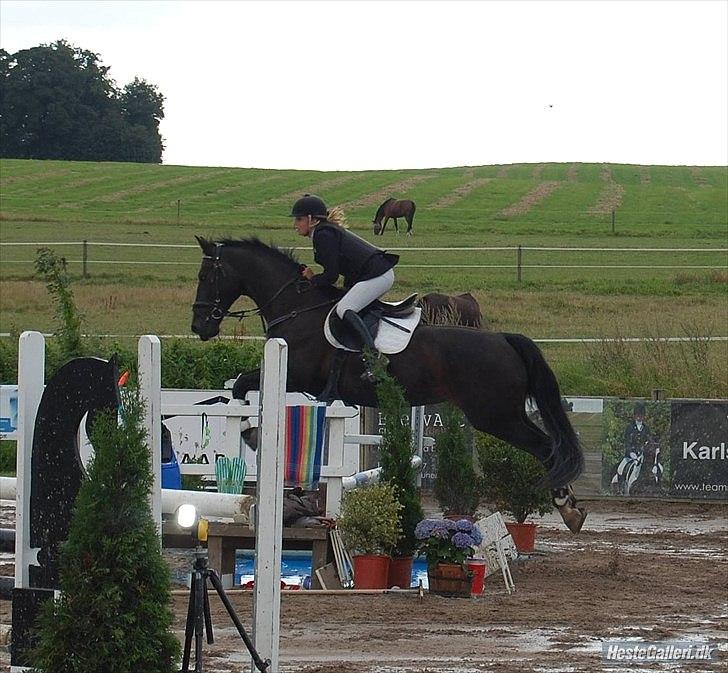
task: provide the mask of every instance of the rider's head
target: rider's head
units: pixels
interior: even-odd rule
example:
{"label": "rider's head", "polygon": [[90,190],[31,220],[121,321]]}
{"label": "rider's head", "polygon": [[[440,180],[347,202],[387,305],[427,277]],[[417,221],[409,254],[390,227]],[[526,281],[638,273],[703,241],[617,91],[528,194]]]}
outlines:
{"label": "rider's head", "polygon": [[633,415],[635,419],[643,420],[645,416],[645,405],[642,403],[635,404]]}
{"label": "rider's head", "polygon": [[326,220],[328,211],[327,207],[322,199],[314,195],[306,194],[295,202],[292,209],[291,215],[294,219],[294,225],[298,233],[303,236],[308,236],[315,225],[322,220]]}

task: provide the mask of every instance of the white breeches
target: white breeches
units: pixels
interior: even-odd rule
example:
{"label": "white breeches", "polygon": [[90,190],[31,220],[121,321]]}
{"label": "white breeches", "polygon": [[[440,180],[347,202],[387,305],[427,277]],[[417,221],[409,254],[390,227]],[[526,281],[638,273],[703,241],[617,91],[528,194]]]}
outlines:
{"label": "white breeches", "polygon": [[347,310],[351,310],[358,312],[383,295],[392,287],[395,279],[393,269],[390,269],[383,274],[374,278],[356,283],[342,298],[335,309],[337,314],[341,319]]}

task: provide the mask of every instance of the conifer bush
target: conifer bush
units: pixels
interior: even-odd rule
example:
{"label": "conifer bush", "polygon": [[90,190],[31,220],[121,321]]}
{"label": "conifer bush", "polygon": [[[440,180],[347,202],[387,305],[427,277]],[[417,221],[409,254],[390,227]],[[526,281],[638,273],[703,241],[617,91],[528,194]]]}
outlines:
{"label": "conifer bush", "polygon": [[434,485],[434,495],[446,514],[474,515],[480,500],[479,481],[475,471],[473,451],[464,428],[464,416],[458,408],[448,403],[443,405],[442,414],[443,429],[437,436],[435,446],[437,465],[437,472]]}
{"label": "conifer bush", "polygon": [[384,419],[381,443],[379,447],[382,470],[381,480],[392,485],[397,499],[401,506],[399,516],[402,535],[394,548],[393,556],[409,556],[414,554],[418,544],[414,533],[416,525],[424,516],[421,506],[416,471],[411,462],[414,452],[414,444],[408,416],[411,409],[405,398],[403,389],[388,373],[380,361],[374,364],[374,371],[378,378],[376,389],[379,407]]}
{"label": "conifer bush", "polygon": [[172,620],[169,568],[163,559],[148,499],[153,483],[150,461],[141,420],[143,406],[135,390],[125,396],[119,422],[115,413],[100,414],[93,423],[90,438],[96,452],[78,496],[68,538],[61,551],[60,572],[61,597],[46,603],[38,624],[38,643],[31,654],[32,664],[39,673],[170,673],[178,671],[179,643],[171,630]]}

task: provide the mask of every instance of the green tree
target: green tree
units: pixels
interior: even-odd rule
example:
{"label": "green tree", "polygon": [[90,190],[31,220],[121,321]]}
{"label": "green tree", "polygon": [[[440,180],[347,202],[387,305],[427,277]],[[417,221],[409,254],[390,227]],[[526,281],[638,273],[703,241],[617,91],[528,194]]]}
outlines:
{"label": "green tree", "polygon": [[402,507],[399,513],[402,535],[394,549],[394,556],[411,556],[416,549],[418,542],[414,535],[414,530],[418,522],[424,518],[417,481],[416,471],[412,464],[414,445],[408,417],[410,410],[401,387],[387,372],[381,361],[376,361],[373,368],[378,380],[376,388],[379,408],[383,415],[384,425],[380,447],[381,480],[392,485],[397,499]]}
{"label": "green tree", "polygon": [[49,44],[22,50],[12,54],[0,49],[0,156],[18,158],[117,161],[122,160],[160,162],[163,146],[158,129],[159,121],[163,116],[163,98],[155,87],[137,78],[120,93],[108,74],[109,68],[101,64],[99,55],[73,46],[62,40]]}
{"label": "green tree", "polygon": [[474,515],[480,499],[478,478],[475,472],[472,445],[464,429],[465,421],[464,416],[458,408],[448,402],[442,406],[443,430],[437,435],[435,447],[437,464],[437,472],[434,485],[434,494],[445,514]]}
{"label": "green tree", "polygon": [[81,331],[82,317],[76,307],[65,258],[59,257],[50,248],[38,248],[35,263],[36,271],[44,278],[49,293],[54,299],[57,325],[56,334],[58,338],[62,356],[66,359],[82,356],[84,351],[81,338]]}
{"label": "green tree", "polygon": [[179,643],[170,629],[173,619],[170,604],[169,570],[163,559],[148,501],[153,482],[144,430],[141,423],[142,405],[137,393],[126,396],[119,423],[115,413],[100,414],[92,426],[91,440],[96,452],[78,496],[68,538],[61,552],[60,597],[46,604],[39,620],[38,644],[31,654],[32,666],[44,673],[171,673],[178,670]]}

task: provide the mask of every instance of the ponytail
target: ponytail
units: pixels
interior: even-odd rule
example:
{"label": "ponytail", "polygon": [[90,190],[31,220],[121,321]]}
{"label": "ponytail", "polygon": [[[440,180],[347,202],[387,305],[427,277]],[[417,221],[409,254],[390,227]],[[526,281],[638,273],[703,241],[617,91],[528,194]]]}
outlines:
{"label": "ponytail", "polygon": [[336,206],[327,211],[327,221],[337,225],[343,228],[349,228],[346,224],[346,218],[344,210],[341,206]]}

